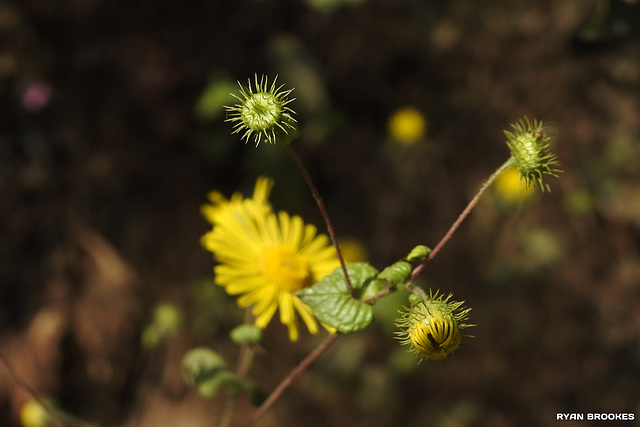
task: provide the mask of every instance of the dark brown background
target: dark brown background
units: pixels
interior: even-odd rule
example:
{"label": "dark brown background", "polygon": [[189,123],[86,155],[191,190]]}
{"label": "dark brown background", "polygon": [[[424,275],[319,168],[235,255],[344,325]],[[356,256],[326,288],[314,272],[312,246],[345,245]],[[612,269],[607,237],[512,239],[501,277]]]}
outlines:
{"label": "dark brown background", "polygon": [[[195,345],[213,346],[233,363],[236,353],[226,334],[241,318],[231,299],[211,288],[212,258],[198,243],[207,226],[198,211],[210,189],[250,191],[258,174],[275,177],[273,204],[324,227],[300,176],[279,147],[243,145],[221,116],[207,122],[194,116],[194,106],[212,75],[243,81],[263,72],[296,89],[294,103],[304,136],[294,143],[318,184],[341,236],[358,238],[368,249],[370,262],[381,268],[401,257],[415,244],[435,245],[481,183],[508,155],[501,130],[524,115],[541,119],[555,128],[553,143],[565,173],[549,181],[553,191],[515,209],[503,207],[490,193],[421,277],[423,284],[453,293],[472,307],[473,335],[456,354],[443,362],[408,363],[392,336],[393,302],[380,309],[380,320],[364,333],[342,338],[276,405],[260,426],[555,426],[557,413],[620,412],[640,414],[640,229],[639,132],[640,44],[636,23],[640,7],[616,3],[572,0],[478,2],[460,1],[373,0],[323,13],[300,1],[180,1],[28,0],[0,5],[0,350],[15,372],[43,396],[55,397],[59,407],[83,420],[107,426],[213,426],[224,400],[204,400],[183,384],[178,366],[183,353]],[[287,343],[285,328],[273,323],[251,373],[267,391],[319,341],[305,334],[297,344]],[[153,351],[140,348],[139,336],[157,302],[171,301],[186,311],[181,333]],[[421,109],[430,123],[426,142],[401,149],[389,141],[385,124],[390,113],[407,104]],[[0,368],[0,425],[16,425],[16,414],[28,396],[4,366]],[[27,111],[19,101],[24,89],[37,80],[52,87],[51,101],[41,111]],[[591,32],[585,32],[593,15],[604,18]],[[244,403],[239,406],[239,423],[252,411]],[[601,15],[596,6],[612,7]]]}

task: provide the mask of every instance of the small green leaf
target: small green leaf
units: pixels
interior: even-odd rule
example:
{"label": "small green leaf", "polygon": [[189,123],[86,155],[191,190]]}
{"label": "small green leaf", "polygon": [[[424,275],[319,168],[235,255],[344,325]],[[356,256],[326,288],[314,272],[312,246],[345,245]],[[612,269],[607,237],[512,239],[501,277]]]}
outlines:
{"label": "small green leaf", "polygon": [[[342,269],[338,268],[329,275],[313,286],[299,291],[296,295],[312,308],[315,316],[322,322],[337,329],[340,333],[349,333],[363,330],[373,322],[373,311],[371,306],[351,297]],[[347,273],[357,298],[366,299],[376,294],[382,289],[383,283],[376,279],[378,271],[368,263],[360,262],[346,265]]]}
{"label": "small green leaf", "polygon": [[143,347],[149,349],[157,347],[163,340],[177,333],[182,323],[182,313],[178,307],[169,303],[164,303],[159,305],[155,308],[152,322],[146,326],[142,333],[141,339]]}
{"label": "small green leaf", "polygon": [[387,267],[379,274],[378,278],[387,280],[393,285],[404,284],[411,274],[412,268],[411,264],[407,261],[401,260]]}
{"label": "small green leaf", "polygon": [[217,395],[223,387],[230,395],[235,396],[242,392],[243,388],[242,382],[238,380],[237,376],[229,370],[223,358],[217,353],[207,348],[196,348],[191,350],[183,357],[182,364],[182,370],[186,381],[194,385],[200,394],[205,397],[213,397]]}
{"label": "small green leaf", "polygon": [[413,268],[411,263],[414,262],[421,261],[427,257],[431,251],[431,249],[423,245],[418,245],[412,249],[405,259],[399,261],[387,267],[379,274],[378,279],[387,280],[391,285],[401,289],[410,277]]}
{"label": "small green leaf", "polygon": [[406,261],[412,262],[421,261],[427,257],[431,252],[430,248],[424,245],[418,245],[412,249],[410,253],[406,256]]}
{"label": "small green leaf", "polygon": [[262,330],[258,327],[254,325],[244,324],[235,328],[230,332],[230,336],[233,342],[240,345],[245,344],[255,344],[260,342],[262,338]]}
{"label": "small green leaf", "polygon": [[230,396],[234,397],[240,395],[243,390],[243,384],[234,373],[228,370],[223,370],[210,379],[197,385],[197,389],[199,394],[204,397],[214,397],[224,388]]}

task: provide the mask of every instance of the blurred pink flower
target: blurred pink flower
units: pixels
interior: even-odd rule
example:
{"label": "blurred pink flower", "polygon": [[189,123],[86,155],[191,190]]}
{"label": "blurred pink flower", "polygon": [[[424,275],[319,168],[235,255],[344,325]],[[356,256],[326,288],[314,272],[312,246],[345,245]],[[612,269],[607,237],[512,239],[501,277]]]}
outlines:
{"label": "blurred pink flower", "polygon": [[43,109],[48,103],[50,99],[52,91],[50,85],[44,82],[33,82],[26,88],[22,94],[21,101],[25,110],[32,112],[37,112]]}

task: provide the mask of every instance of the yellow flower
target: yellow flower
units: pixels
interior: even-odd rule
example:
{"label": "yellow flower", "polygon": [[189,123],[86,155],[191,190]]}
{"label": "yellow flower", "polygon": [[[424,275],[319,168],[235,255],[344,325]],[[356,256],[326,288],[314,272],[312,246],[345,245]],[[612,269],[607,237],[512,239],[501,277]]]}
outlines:
{"label": "yellow flower", "polygon": [[425,135],[427,126],[426,120],[421,112],[414,108],[407,107],[398,110],[389,118],[388,129],[391,137],[399,143],[405,145],[411,145],[417,142]]}
{"label": "yellow flower", "polygon": [[504,171],[497,179],[495,184],[496,193],[500,199],[510,203],[515,203],[529,199],[534,193],[534,186],[528,185],[527,180],[522,177],[515,166],[512,166]]}
{"label": "yellow flower", "polygon": [[219,264],[214,268],[216,284],[224,287],[229,295],[238,295],[237,304],[242,308],[251,306],[256,325],[261,328],[266,327],[279,308],[280,321],[287,326],[290,340],[295,342],[298,337],[298,314],[312,334],[318,332],[318,325],[310,308],[294,295],[296,291],[311,286],[330,273],[339,265],[334,248],[330,245],[326,235],[319,234],[313,225],[305,225],[300,217],[289,215],[285,212],[274,213],[267,199],[274,182],[270,179],[262,177],[257,180],[252,199],[245,199],[237,192],[228,200],[216,191],[208,195],[212,204],[203,206],[202,212],[206,219],[213,224],[213,229],[202,237],[202,242],[205,248],[213,253]]}

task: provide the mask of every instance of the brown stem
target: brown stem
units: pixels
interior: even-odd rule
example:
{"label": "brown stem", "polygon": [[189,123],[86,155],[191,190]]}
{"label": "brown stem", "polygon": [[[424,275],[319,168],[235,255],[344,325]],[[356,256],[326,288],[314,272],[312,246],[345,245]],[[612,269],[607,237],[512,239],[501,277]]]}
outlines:
{"label": "brown stem", "polygon": [[249,427],[254,425],[271,407],[288,387],[317,359],[328,350],[339,337],[341,334],[336,332],[327,337],[319,346],[296,366],[280,383],[258,409],[254,414],[248,425]]}
{"label": "brown stem", "polygon": [[304,166],[301,160],[293,148],[290,144],[281,144],[287,153],[291,158],[302,175],[309,188],[326,224],[329,236],[336,251],[350,294],[354,298],[356,298],[355,292],[348,276],[344,259],[342,255],[338,241],[336,236],[334,227],[332,223],[328,212],[320,195],[307,170]]}
{"label": "brown stem", "polygon": [[447,232],[433,250],[429,254],[427,258],[414,268],[410,276],[413,280],[424,268],[429,261],[431,261],[451,238],[460,225],[476,205],[485,191],[505,169],[513,165],[513,159],[511,156],[507,161],[494,172],[482,185],[479,190]]}
{"label": "brown stem", "polygon": [[378,301],[379,300],[389,295],[390,295],[398,290],[396,286],[391,286],[388,288],[384,289],[377,294],[373,296],[363,300],[361,301],[366,304],[372,305]]}

